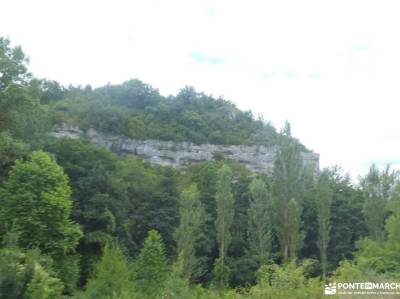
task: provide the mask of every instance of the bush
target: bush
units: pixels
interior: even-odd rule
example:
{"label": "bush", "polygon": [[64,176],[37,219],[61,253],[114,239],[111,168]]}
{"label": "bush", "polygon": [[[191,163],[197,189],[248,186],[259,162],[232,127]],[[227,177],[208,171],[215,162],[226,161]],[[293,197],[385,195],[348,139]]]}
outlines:
{"label": "bush", "polygon": [[51,259],[45,256],[41,256],[38,251],[30,251],[25,253],[18,249],[5,248],[0,250],[0,298],[15,299],[19,298],[30,299],[56,299],[60,298],[63,288],[62,282],[57,278],[52,270],[51,263]]}
{"label": "bush", "polygon": [[311,278],[307,277],[308,268],[312,265],[309,261],[305,261],[304,263],[297,267],[294,261],[285,265],[281,266],[275,264],[262,266],[257,274],[259,283],[250,290],[250,298],[258,299],[267,299],[271,298],[290,299],[294,298],[298,299],[321,298],[323,297],[323,289],[319,278]]}

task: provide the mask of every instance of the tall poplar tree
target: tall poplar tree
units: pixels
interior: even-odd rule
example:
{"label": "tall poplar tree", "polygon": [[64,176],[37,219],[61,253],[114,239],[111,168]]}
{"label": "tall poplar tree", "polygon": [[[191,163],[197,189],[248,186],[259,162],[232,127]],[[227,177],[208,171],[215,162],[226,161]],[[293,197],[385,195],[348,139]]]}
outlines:
{"label": "tall poplar tree", "polygon": [[318,224],[318,246],[320,254],[320,259],[323,279],[327,278],[326,277],[327,265],[327,252],[330,239],[331,221],[331,209],[333,194],[333,189],[331,185],[330,178],[329,170],[325,168],[319,175],[316,188],[316,201]]}
{"label": "tall poplar tree", "polygon": [[303,190],[303,174],[304,170],[303,159],[301,155],[301,147],[297,140],[291,137],[290,126],[287,122],[281,134],[279,144],[275,157],[273,173],[273,193],[274,197],[273,201],[274,213],[274,228],[277,235],[280,246],[281,254],[283,261],[295,258],[297,252],[301,247],[304,236],[300,229],[301,225],[302,204]]}
{"label": "tall poplar tree", "polygon": [[189,188],[183,190],[180,196],[180,207],[179,211],[180,215],[180,223],[175,232],[175,237],[177,245],[178,256],[180,260],[179,263],[180,268],[179,270],[181,277],[188,281],[196,274],[197,259],[195,255],[195,247],[196,241],[202,236],[202,227],[205,221],[205,210],[200,200],[200,195],[196,185],[192,184]]}
{"label": "tall poplar tree", "polygon": [[376,241],[383,241],[385,236],[384,227],[386,218],[388,214],[387,208],[387,204],[392,194],[397,180],[398,174],[390,169],[388,165],[385,170],[381,172],[374,164],[370,168],[369,172],[365,177],[360,179],[360,185],[364,195],[365,200],[363,210],[362,210],[367,227],[371,238]]}
{"label": "tall poplar tree", "polygon": [[250,252],[255,258],[259,266],[265,263],[269,257],[271,249],[271,236],[270,205],[269,201],[270,199],[266,185],[261,179],[254,179],[250,185],[250,190],[251,196],[250,205],[247,212],[248,218],[248,236]]}
{"label": "tall poplar tree", "polygon": [[217,259],[214,272],[216,281],[219,288],[223,288],[227,284],[229,275],[229,270],[226,264],[226,255],[232,238],[230,230],[233,222],[234,212],[234,199],[231,188],[232,178],[232,171],[227,165],[223,165],[218,172],[217,190],[215,198],[216,199],[217,213],[216,225],[218,249],[219,253],[219,258]]}

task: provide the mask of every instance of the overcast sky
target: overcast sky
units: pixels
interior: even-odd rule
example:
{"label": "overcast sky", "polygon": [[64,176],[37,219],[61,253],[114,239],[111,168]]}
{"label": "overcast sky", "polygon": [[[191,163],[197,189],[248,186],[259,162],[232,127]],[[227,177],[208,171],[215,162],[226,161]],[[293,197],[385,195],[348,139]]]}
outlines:
{"label": "overcast sky", "polygon": [[57,80],[63,84],[75,84],[99,86],[108,83],[119,83],[132,78],[137,78],[159,89],[163,95],[175,94],[185,85],[192,85],[199,91],[223,97],[235,103],[241,109],[252,110],[255,115],[262,114],[279,129],[287,118],[292,123],[292,132],[309,148],[321,154],[321,166],[329,166],[339,164],[355,178],[365,173],[373,162],[380,166],[390,163],[400,169],[400,113],[399,109],[400,89],[400,1],[370,0],[267,1],[203,1],[176,0],[146,1],[107,1],[39,0],[33,1],[1,0],[0,35],[8,36],[14,44],[21,45],[30,58],[30,69],[37,77]]}

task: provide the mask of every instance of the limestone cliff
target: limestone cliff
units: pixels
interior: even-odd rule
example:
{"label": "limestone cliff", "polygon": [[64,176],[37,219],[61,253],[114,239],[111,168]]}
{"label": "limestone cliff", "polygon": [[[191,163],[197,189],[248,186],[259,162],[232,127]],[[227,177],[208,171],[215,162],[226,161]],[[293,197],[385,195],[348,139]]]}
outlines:
{"label": "limestone cliff", "polygon": [[[152,140],[138,140],[130,139],[119,136],[101,133],[93,129],[85,131],[73,126],[63,124],[57,128],[52,135],[58,138],[71,138],[76,139],[85,136],[94,144],[105,147],[117,153],[127,153],[136,155],[143,158],[152,164],[167,166],[180,167],[192,162],[199,162],[212,160],[215,154],[221,154],[228,158],[238,161],[252,171],[270,174],[272,170],[274,157],[276,152],[276,147],[237,145],[226,145],[204,144],[197,145],[190,142],[183,142]],[[302,152],[303,159],[307,163],[312,163],[317,170],[319,166],[319,154],[311,152]]]}

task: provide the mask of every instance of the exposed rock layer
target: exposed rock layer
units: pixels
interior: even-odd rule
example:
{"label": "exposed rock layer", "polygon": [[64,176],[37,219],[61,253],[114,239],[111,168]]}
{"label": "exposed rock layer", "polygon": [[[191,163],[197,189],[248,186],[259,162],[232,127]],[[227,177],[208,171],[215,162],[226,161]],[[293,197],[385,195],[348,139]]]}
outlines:
{"label": "exposed rock layer", "polygon": [[[237,145],[225,145],[203,144],[197,145],[190,142],[183,142],[152,140],[139,140],[124,138],[119,136],[101,133],[93,129],[83,131],[78,128],[63,123],[52,135],[58,138],[70,138],[75,139],[86,136],[93,144],[105,147],[117,153],[127,153],[136,155],[143,158],[152,164],[167,166],[180,167],[192,162],[199,162],[212,160],[216,154],[221,154],[228,158],[238,161],[252,171],[271,174],[274,159],[277,147]],[[302,155],[305,163],[312,163],[317,170],[319,166],[319,154],[311,152],[303,152]]]}

